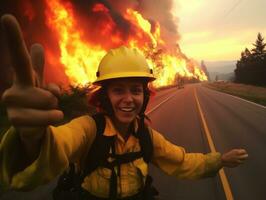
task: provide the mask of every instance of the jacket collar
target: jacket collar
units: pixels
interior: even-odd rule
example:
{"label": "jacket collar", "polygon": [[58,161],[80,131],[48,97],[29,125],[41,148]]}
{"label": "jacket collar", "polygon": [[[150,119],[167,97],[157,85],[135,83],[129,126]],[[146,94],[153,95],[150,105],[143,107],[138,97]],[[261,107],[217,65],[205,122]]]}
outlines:
{"label": "jacket collar", "polygon": [[[105,129],[103,133],[104,136],[114,136],[121,135],[117,129],[115,128],[113,123],[111,119],[109,119],[111,118],[105,115],[106,125],[105,124]],[[136,132],[132,134],[135,135],[138,129],[138,119],[136,119],[133,121],[134,127],[134,132]]]}

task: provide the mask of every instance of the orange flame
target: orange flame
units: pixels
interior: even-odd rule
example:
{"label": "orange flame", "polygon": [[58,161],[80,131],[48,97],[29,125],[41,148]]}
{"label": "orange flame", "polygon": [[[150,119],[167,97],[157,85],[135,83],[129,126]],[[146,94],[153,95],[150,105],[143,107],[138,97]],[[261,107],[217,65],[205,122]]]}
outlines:
{"label": "orange flame", "polygon": [[73,15],[70,9],[68,10],[58,2],[54,1],[49,1],[47,0],[47,4],[52,12],[48,19],[48,24],[55,30],[58,35],[59,40],[59,44],[61,52],[61,56],[60,61],[65,67],[65,72],[70,80],[71,84],[79,84],[84,85],[89,83],[96,79],[96,72],[99,61],[105,54],[107,52],[98,47],[89,45],[86,41],[82,41],[81,38],[82,31],[76,29],[76,25],[74,20]]}
{"label": "orange flame", "polygon": [[[46,12],[48,25],[58,38],[58,43],[61,53],[60,61],[64,66],[66,75],[69,76],[70,84],[74,85],[79,84],[84,85],[93,82],[96,78],[96,72],[98,64],[102,57],[105,55],[106,51],[100,44],[98,45],[93,44],[84,39],[84,32],[76,23],[71,4],[63,4],[58,0],[52,0],[54,1],[45,0],[48,7]],[[150,22],[142,17],[140,13],[131,9],[127,9],[124,18],[128,20],[136,29],[136,33],[129,37],[127,41],[122,41],[118,34],[114,34],[110,35],[110,41],[114,44],[124,44],[136,48],[145,54],[152,49],[162,48],[167,49],[164,46],[164,42],[160,35],[160,28],[159,23],[155,23],[154,31],[152,31],[152,26]],[[146,55],[149,64],[154,70],[157,79],[153,85],[157,87],[172,84],[175,82],[176,74],[180,74],[181,76],[198,78],[200,80],[207,80],[206,74],[195,65],[193,73],[187,67],[187,61],[178,55],[172,54],[164,50],[159,57],[160,66],[156,60]],[[98,30],[103,34],[110,34],[115,28],[114,21],[110,18],[102,30]],[[108,14],[109,10],[102,4],[95,4],[92,10],[94,12],[104,12]]]}

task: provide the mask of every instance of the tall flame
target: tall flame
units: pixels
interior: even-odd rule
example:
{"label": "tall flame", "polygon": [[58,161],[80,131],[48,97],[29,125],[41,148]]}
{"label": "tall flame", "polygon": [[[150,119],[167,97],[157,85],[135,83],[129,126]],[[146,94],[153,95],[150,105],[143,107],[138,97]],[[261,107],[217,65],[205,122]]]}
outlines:
{"label": "tall flame", "polygon": [[[106,14],[107,20],[103,27],[99,32],[102,35],[110,34],[110,42],[113,46],[126,45],[136,48],[142,52],[147,58],[150,67],[154,69],[155,75],[157,78],[153,85],[157,87],[172,84],[176,81],[176,76],[179,75],[185,77],[193,77],[203,81],[208,79],[202,70],[200,70],[195,64],[193,72],[187,68],[187,60],[176,53],[168,52],[160,32],[160,26],[157,22],[152,26],[150,22],[144,18],[141,14],[134,10],[128,8],[124,15],[124,19],[128,20],[136,33],[130,35],[128,38],[123,40],[120,36],[119,32],[114,31],[116,27],[115,23],[112,19],[107,8],[103,4],[97,3],[92,9],[93,13],[101,12]],[[71,84],[79,84],[84,85],[94,81],[96,78],[96,71],[100,60],[106,53],[108,49],[101,44],[92,43],[85,39],[84,31],[76,21],[71,3],[62,3],[58,0],[54,0],[52,1],[46,0],[47,8],[46,12],[47,24],[54,33],[57,38],[61,54],[60,61],[64,66],[66,75],[68,76]],[[155,49],[163,49],[157,56],[156,58],[149,52]]]}
{"label": "tall flame", "polygon": [[69,8],[68,10],[57,1],[52,1],[46,0],[47,4],[52,12],[53,13],[49,13],[48,23],[52,29],[53,29],[57,32],[58,36],[61,53],[60,61],[65,67],[65,72],[69,78],[72,84],[79,84],[83,85],[88,83],[96,79],[96,73],[97,67],[99,60],[103,57],[106,52],[99,47],[89,45],[86,41],[82,41],[81,38],[82,31],[76,29],[76,26],[71,9]]}

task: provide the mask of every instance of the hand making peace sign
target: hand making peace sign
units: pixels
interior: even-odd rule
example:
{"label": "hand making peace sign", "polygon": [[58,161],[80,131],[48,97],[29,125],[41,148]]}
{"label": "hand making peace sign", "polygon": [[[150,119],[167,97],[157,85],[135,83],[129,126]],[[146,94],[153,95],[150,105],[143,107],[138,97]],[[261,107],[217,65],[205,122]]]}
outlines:
{"label": "hand making peace sign", "polygon": [[12,67],[14,68],[15,75],[12,87],[5,91],[2,98],[7,108],[8,118],[15,127],[43,127],[52,124],[57,123],[63,119],[63,112],[58,109],[58,100],[56,96],[58,96],[60,91],[57,85],[49,85],[44,89],[42,82],[42,75],[44,63],[44,52],[42,46],[38,44],[32,46],[30,55],[27,49],[17,20],[11,15],[4,15],[1,19],[1,23],[5,32],[10,53]]}

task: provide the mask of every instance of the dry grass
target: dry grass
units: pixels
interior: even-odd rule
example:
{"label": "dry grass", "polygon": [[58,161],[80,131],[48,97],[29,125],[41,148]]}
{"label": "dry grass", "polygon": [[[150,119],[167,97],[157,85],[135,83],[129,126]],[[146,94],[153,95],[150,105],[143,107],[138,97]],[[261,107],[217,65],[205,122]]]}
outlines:
{"label": "dry grass", "polygon": [[264,87],[260,87],[249,85],[239,84],[227,82],[216,82],[212,83],[208,83],[202,84],[205,86],[212,89],[230,94],[259,104],[266,106],[266,88]]}

